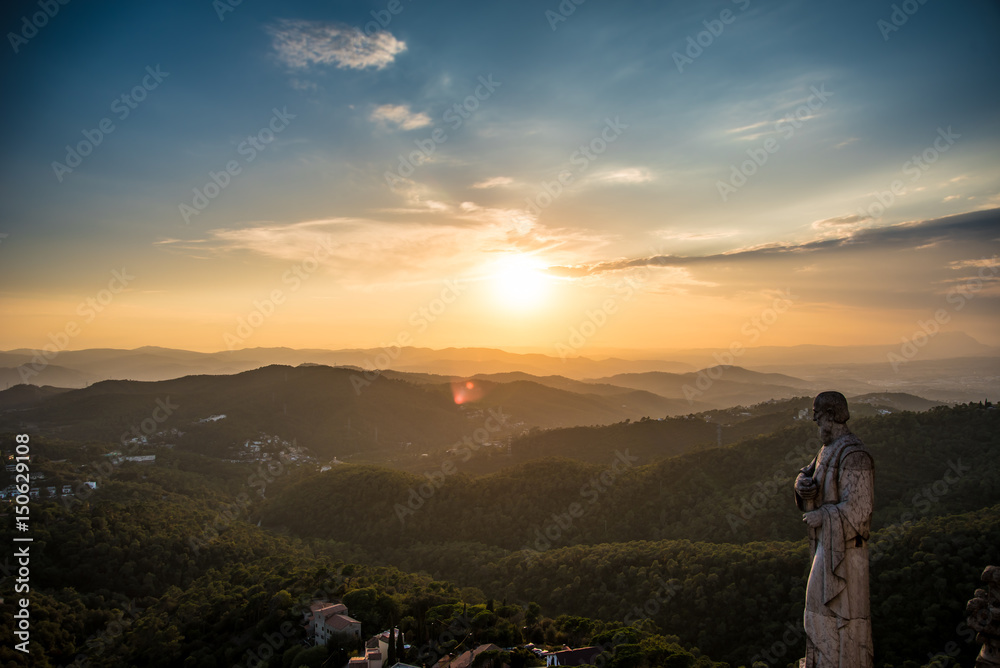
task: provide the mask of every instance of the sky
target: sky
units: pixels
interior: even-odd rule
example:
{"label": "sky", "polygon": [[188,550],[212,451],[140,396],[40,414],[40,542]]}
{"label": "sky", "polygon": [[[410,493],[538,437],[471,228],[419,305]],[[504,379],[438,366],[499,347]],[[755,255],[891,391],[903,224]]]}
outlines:
{"label": "sky", "polygon": [[893,344],[944,331],[965,332],[986,344],[1000,346],[1000,112],[1000,6],[988,0],[812,3],[758,0],[684,2],[379,0],[372,2],[67,2],[9,2],[3,11],[4,147],[0,159],[0,349],[73,349],[153,345],[204,351],[276,346],[300,348],[493,347],[568,355],[599,355],[602,351],[805,344]]}

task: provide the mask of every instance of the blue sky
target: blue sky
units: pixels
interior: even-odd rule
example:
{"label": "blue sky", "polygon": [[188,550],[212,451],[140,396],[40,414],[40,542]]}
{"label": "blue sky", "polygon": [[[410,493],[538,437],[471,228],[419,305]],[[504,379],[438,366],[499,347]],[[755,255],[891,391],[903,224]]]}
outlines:
{"label": "blue sky", "polygon": [[[0,271],[4,309],[15,323],[0,342],[7,348],[41,346],[118,267],[134,268],[137,277],[71,347],[154,344],[221,350],[225,331],[282,283],[283,274],[325,243],[330,248],[305,286],[245,345],[374,346],[407,326],[407,316],[456,276],[483,290],[450,311],[422,345],[492,345],[550,350],[567,329],[622,282],[621,267],[651,257],[708,259],[657,263],[630,311],[587,343],[596,348],[726,343],[795,274],[801,302],[772,342],[791,343],[850,335],[849,342],[897,341],[957,283],[970,280],[997,251],[997,216],[971,226],[936,225],[933,239],[917,223],[1000,207],[1000,42],[1000,8],[993,2],[911,1],[905,24],[890,2],[562,2],[536,2],[249,2],[224,12],[205,2],[66,4],[27,40],[15,38],[40,3],[14,3],[4,11],[5,146],[0,171]],[[997,344],[994,271],[955,327]],[[66,147],[78,145],[106,119],[115,127],[69,172]],[[238,169],[200,211],[197,194],[230,163]],[[492,300],[505,281],[545,299]],[[770,254],[744,254],[763,245],[789,248],[796,260],[787,266]],[[120,100],[145,79],[149,88],[124,119]],[[688,321],[659,343],[649,333],[680,314]],[[853,278],[845,279],[830,245],[849,249]],[[399,162],[419,148],[435,149],[410,169]],[[837,312],[846,324],[824,328],[816,321]],[[262,142],[249,161],[248,135]],[[391,19],[374,31],[372,12]],[[900,235],[872,232],[901,224]]]}

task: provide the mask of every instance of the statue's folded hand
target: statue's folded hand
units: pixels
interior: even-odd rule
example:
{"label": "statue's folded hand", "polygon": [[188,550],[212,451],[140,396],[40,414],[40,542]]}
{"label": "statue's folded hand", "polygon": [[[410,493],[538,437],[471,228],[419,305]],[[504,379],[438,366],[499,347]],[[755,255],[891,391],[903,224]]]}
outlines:
{"label": "statue's folded hand", "polygon": [[801,498],[808,500],[815,498],[818,492],[814,479],[802,473],[797,476],[795,483],[795,489]]}

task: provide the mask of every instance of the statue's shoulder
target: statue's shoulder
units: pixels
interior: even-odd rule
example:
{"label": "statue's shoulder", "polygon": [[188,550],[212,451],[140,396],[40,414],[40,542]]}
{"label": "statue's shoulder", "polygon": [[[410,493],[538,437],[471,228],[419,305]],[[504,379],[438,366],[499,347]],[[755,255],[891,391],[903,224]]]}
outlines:
{"label": "statue's shoulder", "polygon": [[874,469],[874,461],[871,454],[860,439],[852,433],[845,437],[845,441],[840,450],[839,460],[841,469]]}

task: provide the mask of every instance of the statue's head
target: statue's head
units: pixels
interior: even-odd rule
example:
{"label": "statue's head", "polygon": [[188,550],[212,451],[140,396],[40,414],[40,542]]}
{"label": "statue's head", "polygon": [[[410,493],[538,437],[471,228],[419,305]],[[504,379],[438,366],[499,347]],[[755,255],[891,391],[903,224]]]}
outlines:
{"label": "statue's head", "polygon": [[842,393],[834,391],[825,391],[816,396],[813,406],[813,421],[819,421],[820,416],[826,415],[834,422],[840,424],[846,423],[850,418],[847,401]]}

